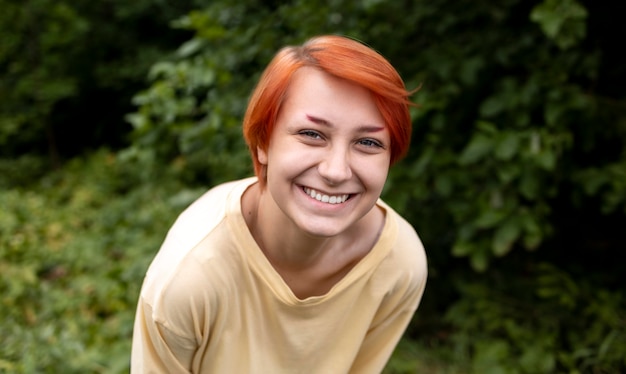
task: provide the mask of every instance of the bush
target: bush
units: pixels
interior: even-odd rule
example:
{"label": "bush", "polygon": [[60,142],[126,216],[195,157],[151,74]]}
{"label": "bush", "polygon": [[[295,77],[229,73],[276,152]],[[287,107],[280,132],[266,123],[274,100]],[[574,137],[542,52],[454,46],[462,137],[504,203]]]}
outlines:
{"label": "bush", "polygon": [[[455,372],[439,362],[451,361],[462,372],[612,372],[625,370],[623,277],[622,272],[626,202],[626,114],[623,89],[626,79],[620,39],[624,29],[619,6],[569,0],[474,2],[470,5],[444,0],[426,2],[374,1],[216,1],[177,20],[173,33],[143,45],[140,31],[151,31],[192,3],[172,8],[149,1],[111,5],[36,1],[25,7],[9,0],[2,0],[0,66],[5,67],[0,89],[4,105],[0,113],[0,272],[0,372],[126,372],[135,302],[145,269],[175,216],[203,187],[250,174],[251,168],[239,127],[248,96],[263,68],[278,48],[323,33],[347,34],[375,47],[397,67],[410,88],[423,87],[414,97],[421,107],[413,112],[414,132],[410,154],[391,172],[383,197],[416,227],[428,250],[430,279],[421,308],[388,371],[411,372],[413,366]],[[176,41],[180,35],[193,35],[173,56],[155,63],[149,73],[150,85],[135,96],[136,111],[127,116],[134,129],[132,146],[121,153],[102,151],[84,160],[75,160],[60,171],[47,173],[54,160],[39,158],[43,148],[61,144],[54,135],[88,130],[104,139],[113,125],[116,146],[126,130],[102,103],[125,98],[136,87],[146,66],[166,47],[157,40]],[[71,113],[81,120],[65,121]]]}
{"label": "bush", "polygon": [[[625,239],[622,228],[626,221],[626,114],[623,87],[626,82],[625,59],[619,52],[619,32],[604,25],[618,25],[619,7],[569,0],[474,2],[469,5],[445,0],[426,2],[374,1],[319,1],[261,2],[250,0],[233,5],[219,0],[178,20],[176,25],[194,33],[194,37],[180,46],[175,56],[154,65],[150,75],[151,86],[134,97],[138,110],[127,117],[134,127],[131,154],[160,163],[185,165],[187,183],[212,184],[251,173],[239,128],[247,98],[264,66],[279,48],[324,33],[347,34],[377,48],[400,72],[410,88],[422,87],[413,99],[421,106],[412,112],[414,123],[412,147],[407,157],[392,170],[382,197],[408,219],[421,235],[429,256],[429,282],[423,301],[409,332],[412,342],[404,352],[413,352],[420,347],[451,349],[443,357],[451,357],[469,372],[598,372],[623,369],[623,299],[618,295],[625,282],[618,278]],[[547,296],[547,279],[561,279],[564,294]],[[391,364],[401,373],[406,363],[424,365],[416,356]],[[561,296],[573,303],[563,306]],[[446,321],[439,318],[449,308]],[[595,332],[585,335],[585,326]]]}
{"label": "bush", "polygon": [[24,154],[48,155],[57,166],[61,160],[100,146],[119,147],[127,145],[127,137],[130,126],[122,120],[123,114],[132,109],[130,98],[144,83],[145,72],[151,64],[189,36],[184,32],[168,28],[169,21],[187,12],[201,1],[189,0],[178,1],[174,4],[152,0],[138,0],[131,3],[118,0],[102,2],[54,0],[33,0],[26,3],[13,0],[0,0],[0,80],[0,99],[3,104],[0,108],[0,157],[9,159]]}
{"label": "bush", "polygon": [[[151,86],[134,97],[139,109],[127,117],[134,127],[132,152],[160,162],[183,162],[190,181],[210,184],[250,174],[249,163],[239,129],[248,96],[264,66],[279,48],[321,33],[338,33],[356,37],[379,49],[400,71],[410,87],[423,86],[414,99],[422,106],[414,112],[415,129],[411,154],[392,171],[384,196],[425,235],[426,242],[456,256],[468,258],[473,270],[485,271],[493,259],[505,256],[517,247],[535,251],[555,232],[554,200],[563,196],[573,202],[579,199],[598,198],[603,209],[592,213],[626,212],[626,156],[620,146],[626,139],[624,111],[607,103],[613,93],[602,70],[616,62],[605,60],[597,41],[601,37],[586,8],[574,0],[528,4],[515,0],[500,3],[476,2],[469,8],[443,0],[426,4],[378,1],[355,4],[349,1],[321,2],[291,2],[266,6],[251,0],[234,5],[219,0],[178,20],[175,25],[195,33],[170,59],[156,63],[150,72]],[[586,139],[604,140],[616,139],[603,146]],[[624,81],[626,76],[618,73],[614,78]],[[420,206],[419,212],[407,207]],[[581,153],[593,156],[581,159]],[[304,13],[308,22],[301,22]]]}
{"label": "bush", "polygon": [[622,292],[600,289],[586,279],[574,279],[570,274],[547,263],[541,263],[530,268],[509,273],[496,272],[489,277],[490,282],[468,281],[458,285],[462,299],[448,310],[445,319],[457,329],[452,338],[452,344],[460,361],[469,362],[473,373],[616,373],[626,371],[626,300]]}
{"label": "bush", "polygon": [[148,265],[177,214],[197,195],[196,191],[185,190],[165,178],[158,183],[139,184],[132,167],[121,163],[112,152],[101,151],[83,161],[75,160],[63,170],[46,175],[31,189],[11,188],[0,192],[0,269],[3,275],[0,281],[0,371],[14,373],[44,372],[48,373],[127,372],[135,306],[142,280]]}

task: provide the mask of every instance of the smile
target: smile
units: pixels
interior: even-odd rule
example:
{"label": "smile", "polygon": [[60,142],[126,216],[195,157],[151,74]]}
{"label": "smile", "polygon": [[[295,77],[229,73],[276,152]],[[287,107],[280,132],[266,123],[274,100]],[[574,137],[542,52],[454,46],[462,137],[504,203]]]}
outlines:
{"label": "smile", "polygon": [[347,194],[339,195],[328,195],[322,194],[315,190],[304,186],[304,192],[311,197],[317,200],[325,203],[334,204],[340,204],[345,202],[351,196]]}

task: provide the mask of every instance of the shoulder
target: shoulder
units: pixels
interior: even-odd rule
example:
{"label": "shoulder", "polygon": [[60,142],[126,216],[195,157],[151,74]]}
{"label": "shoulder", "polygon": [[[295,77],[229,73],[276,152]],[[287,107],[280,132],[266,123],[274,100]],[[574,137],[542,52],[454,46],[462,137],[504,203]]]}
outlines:
{"label": "shoulder", "polygon": [[379,205],[385,209],[388,216],[388,224],[395,227],[396,234],[391,246],[392,246],[390,254],[387,258],[388,265],[394,268],[398,273],[409,277],[413,281],[421,284],[425,283],[427,275],[427,258],[424,246],[415,228],[392,208],[382,201],[379,201]]}
{"label": "shoulder", "polygon": [[162,263],[170,269],[175,266],[196,246],[221,223],[225,216],[231,201],[239,199],[246,186],[253,182],[253,178],[220,184],[210,189],[196,200],[180,214],[168,232],[164,242],[153,262],[149,271],[154,267]]}
{"label": "shoulder", "polygon": [[[226,214],[230,200],[237,199],[236,193],[240,186],[248,184],[249,180],[241,180],[220,185],[209,190],[189,206],[178,218],[169,231],[159,251],[153,260],[147,272],[142,290],[142,297],[155,301],[165,296],[176,298],[195,296],[192,291],[203,288],[196,285],[209,282],[205,277],[218,275],[219,271],[206,272],[206,267],[214,267],[219,270],[221,253],[228,251],[228,243],[215,238],[228,238],[230,235],[220,233],[224,230],[228,230],[228,225],[221,224]],[[184,291],[180,295],[177,291]]]}
{"label": "shoulder", "polygon": [[153,318],[178,336],[189,338],[189,333],[210,324],[221,304],[236,291],[238,277],[241,273],[241,261],[236,257],[238,253],[232,242],[222,239],[232,237],[226,231],[229,225],[219,224],[196,244],[191,247],[179,247],[174,243],[166,241],[160,251],[180,251],[180,258],[170,262],[174,257],[164,257],[153,262],[144,282],[141,293],[142,300],[151,307]]}
{"label": "shoulder", "polygon": [[396,236],[394,247],[398,249],[400,252],[419,260],[426,261],[426,256],[423,244],[416,230],[405,218],[400,215],[391,207],[381,200],[379,200],[378,205],[382,207],[386,212],[389,226],[395,226]]}
{"label": "shoulder", "polygon": [[256,179],[249,178],[241,180],[224,183],[214,187],[207,191],[182,212],[172,227],[170,231],[182,228],[192,228],[196,227],[209,228],[214,227],[217,222],[222,219],[228,207],[228,202],[232,199],[239,199],[244,189]]}

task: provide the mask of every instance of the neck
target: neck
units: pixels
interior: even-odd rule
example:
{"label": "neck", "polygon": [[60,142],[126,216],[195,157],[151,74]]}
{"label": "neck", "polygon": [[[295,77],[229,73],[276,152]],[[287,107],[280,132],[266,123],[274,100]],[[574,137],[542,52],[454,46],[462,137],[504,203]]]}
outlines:
{"label": "neck", "polygon": [[288,267],[293,269],[310,267],[322,259],[324,254],[338,243],[339,238],[316,237],[303,232],[281,214],[273,214],[272,210],[277,208],[271,204],[264,203],[272,199],[267,190],[262,190],[257,184],[250,187],[243,196],[242,207],[247,224],[258,245],[273,265],[283,267]]}
{"label": "neck", "polygon": [[267,202],[270,198],[268,190],[262,191],[258,185],[253,185],[242,196],[242,213],[255,240],[268,260],[298,298],[325,294],[366,255],[374,245],[384,225],[384,213],[379,209],[374,209],[350,229],[334,237],[317,237],[304,232],[282,214],[275,211],[279,207]]}

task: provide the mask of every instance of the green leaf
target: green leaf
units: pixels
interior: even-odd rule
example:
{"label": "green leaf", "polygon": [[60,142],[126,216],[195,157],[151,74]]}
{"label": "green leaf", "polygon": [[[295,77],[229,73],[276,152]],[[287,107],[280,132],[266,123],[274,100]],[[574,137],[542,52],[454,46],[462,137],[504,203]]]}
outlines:
{"label": "green leaf", "polygon": [[534,170],[527,170],[522,174],[519,185],[519,190],[523,197],[529,200],[535,200],[540,197],[539,191],[541,184],[539,173]]}
{"label": "green leaf", "polygon": [[517,152],[521,141],[521,137],[519,134],[512,132],[506,132],[501,136],[496,145],[494,154],[498,159],[505,160],[510,160]]}
{"label": "green leaf", "polygon": [[542,168],[547,171],[553,171],[556,166],[557,158],[554,152],[545,148],[544,150],[537,155],[536,160],[538,164]]}
{"label": "green leaf", "polygon": [[470,263],[473,269],[477,272],[483,272],[487,269],[489,262],[489,256],[487,252],[483,250],[479,250],[471,253],[470,259]]}
{"label": "green leaf", "polygon": [[519,177],[521,173],[521,166],[517,163],[506,163],[506,164],[499,166],[497,170],[497,174],[500,182],[504,184],[508,184],[514,180],[514,179]]}
{"label": "green leaf", "polygon": [[198,38],[193,38],[188,41],[182,44],[177,51],[178,57],[186,58],[197,53],[199,51],[205,46],[205,40]]}
{"label": "green leaf", "polygon": [[496,230],[493,236],[492,247],[492,251],[495,255],[499,257],[503,256],[508,253],[511,249],[515,241],[519,238],[521,231],[521,226],[519,220],[509,218],[500,225]]}
{"label": "green leaf", "polygon": [[488,118],[493,117],[501,113],[505,109],[506,105],[503,98],[499,95],[494,95],[484,100],[480,107],[479,111],[481,116]]}
{"label": "green leaf", "polygon": [[470,242],[458,240],[454,245],[452,248],[452,254],[457,257],[464,257],[469,255],[473,253],[474,248],[472,244]]}
{"label": "green leaf", "polygon": [[533,215],[529,213],[525,213],[518,216],[521,222],[522,227],[523,231],[523,238],[522,238],[524,247],[528,250],[533,250],[537,248],[541,243],[543,239],[543,234],[541,229],[536,219]]}
{"label": "green leaf", "polygon": [[492,150],[493,146],[493,140],[485,135],[479,133],[473,136],[469,143],[462,152],[458,160],[460,165],[466,165],[473,164],[481,160],[487,156]]}
{"label": "green leaf", "polygon": [[499,224],[506,216],[507,212],[501,209],[488,209],[483,211],[474,222],[475,226],[478,228],[484,229],[493,227]]}
{"label": "green leaf", "polygon": [[451,179],[449,175],[445,174],[440,174],[436,177],[435,182],[435,189],[441,196],[446,197],[450,196],[452,192],[453,188],[453,184]]}
{"label": "green leaf", "polygon": [[530,13],[530,19],[539,25],[546,36],[557,44],[562,49],[566,49],[571,47],[584,39],[586,32],[586,20],[588,13],[585,7],[575,0],[545,0],[544,2],[535,6]]}

